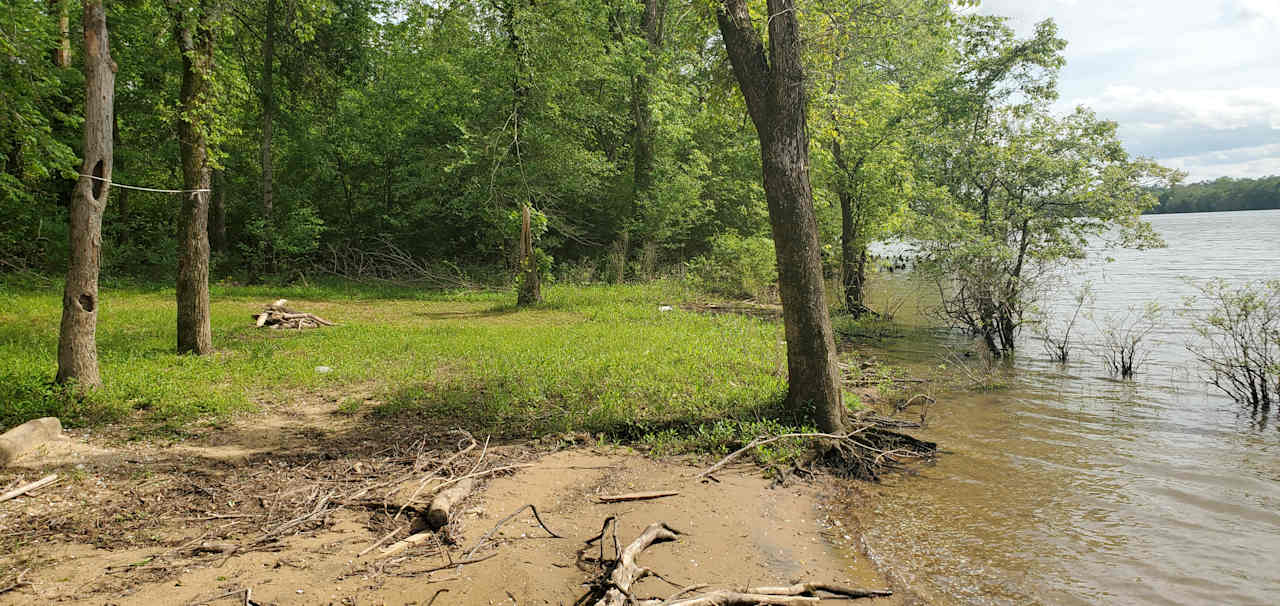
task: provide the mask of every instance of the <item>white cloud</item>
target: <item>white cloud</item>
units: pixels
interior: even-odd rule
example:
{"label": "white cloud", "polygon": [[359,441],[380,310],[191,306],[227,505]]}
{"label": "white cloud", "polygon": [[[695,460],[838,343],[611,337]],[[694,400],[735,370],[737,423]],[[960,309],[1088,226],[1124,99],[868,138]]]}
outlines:
{"label": "white cloud", "polygon": [[1188,172],[1186,182],[1192,182],[1215,179],[1224,176],[1238,178],[1254,178],[1273,175],[1280,175],[1280,143],[1246,148],[1240,148],[1197,155],[1162,159],[1164,165]]}
{"label": "white cloud", "polygon": [[1106,86],[1100,95],[1079,99],[1078,103],[1088,106],[1103,114],[1119,116],[1163,129],[1194,127],[1218,130],[1226,130],[1256,127],[1280,130],[1280,87],[1270,88],[1257,87],[1228,90],[1214,89],[1150,89],[1124,85]]}
{"label": "white cloud", "polygon": [[[1280,0],[1046,0],[986,0],[980,9],[982,13],[1005,15],[1021,35],[1029,34],[1037,21],[1052,17],[1059,26],[1060,35],[1068,41],[1067,64],[1060,77],[1061,111],[1082,103],[1120,124],[1120,135],[1132,152],[1189,170],[1195,178],[1280,174],[1280,96]],[[1237,153],[1232,162],[1218,161],[1214,153]]]}

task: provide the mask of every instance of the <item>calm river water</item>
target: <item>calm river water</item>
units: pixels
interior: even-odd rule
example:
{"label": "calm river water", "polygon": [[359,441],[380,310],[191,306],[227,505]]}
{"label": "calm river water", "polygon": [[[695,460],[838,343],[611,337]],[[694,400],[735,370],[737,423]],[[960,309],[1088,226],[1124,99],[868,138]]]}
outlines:
{"label": "calm river water", "polygon": [[[1280,418],[1259,419],[1205,386],[1185,346],[1190,335],[1183,320],[1171,315],[1152,336],[1152,356],[1133,382],[1110,379],[1097,355],[1078,345],[1068,366],[1051,363],[1029,335],[1018,354],[1009,389],[981,394],[944,394],[930,412],[930,427],[919,434],[938,441],[948,453],[918,476],[889,480],[865,525],[867,543],[878,561],[901,574],[926,601],[942,604],[1280,604]],[[1175,309],[1195,290],[1186,280],[1280,278],[1280,211],[1155,215],[1149,219],[1169,248],[1145,251],[1113,250],[1070,272],[1055,305],[1068,307],[1073,286],[1090,279],[1096,294],[1093,312],[1100,319],[1155,300]],[[904,339],[892,346],[891,360],[924,369],[944,361],[938,351],[957,344],[954,336],[937,335],[924,339]],[[1082,343],[1095,340],[1098,328],[1086,318],[1078,328]]]}

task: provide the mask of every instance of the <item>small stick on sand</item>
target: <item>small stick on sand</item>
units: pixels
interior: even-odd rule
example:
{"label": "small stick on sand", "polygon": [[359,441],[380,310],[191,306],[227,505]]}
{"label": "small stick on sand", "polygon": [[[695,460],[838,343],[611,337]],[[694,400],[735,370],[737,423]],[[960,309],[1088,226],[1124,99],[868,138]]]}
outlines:
{"label": "small stick on sand", "polygon": [[23,495],[53,483],[58,480],[57,474],[51,474],[38,480],[14,489],[0,496],[0,502],[4,502]]}
{"label": "small stick on sand", "polygon": [[598,496],[597,499],[602,503],[611,503],[646,500],[675,496],[680,493],[676,491],[651,491],[612,495],[606,495]]}

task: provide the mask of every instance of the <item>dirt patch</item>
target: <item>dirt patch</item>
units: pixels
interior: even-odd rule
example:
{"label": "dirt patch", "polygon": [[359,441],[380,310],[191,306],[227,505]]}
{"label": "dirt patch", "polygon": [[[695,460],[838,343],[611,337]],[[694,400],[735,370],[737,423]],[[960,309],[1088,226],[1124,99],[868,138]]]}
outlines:
{"label": "dirt patch", "polygon": [[[322,397],[290,409],[248,418],[178,446],[92,444],[82,435],[56,452],[39,453],[0,473],[0,484],[13,485],[51,471],[63,476],[58,484],[0,506],[0,589],[22,574],[24,584],[0,595],[0,604],[48,603],[141,606],[196,603],[235,604],[238,590],[248,588],[260,604],[426,604],[442,589],[436,604],[571,604],[585,593],[601,548],[582,549],[609,516],[617,516],[616,541],[625,546],[652,522],[661,521],[685,533],[677,542],[654,545],[640,559],[666,580],[650,577],[636,586],[636,595],[660,597],[676,593],[675,585],[709,584],[729,587],[811,581],[875,588],[886,586],[818,490],[808,484],[774,486],[750,466],[720,476],[721,483],[698,483],[699,464],[655,461],[621,450],[578,446],[556,451],[563,441],[494,445],[452,431],[422,435],[407,427],[341,415]],[[390,555],[384,548],[418,529],[413,521],[422,503],[408,501],[413,487],[438,483],[479,472],[480,489],[461,505],[444,533]],[[597,496],[648,490],[678,490],[678,495],[654,500],[603,504]],[[498,521],[527,504],[535,505],[545,525],[563,538],[550,538],[526,510],[481,542]],[[872,605],[905,603],[898,597],[863,601]],[[614,553],[612,532],[603,541],[606,558]],[[481,562],[450,567],[468,556]]]}

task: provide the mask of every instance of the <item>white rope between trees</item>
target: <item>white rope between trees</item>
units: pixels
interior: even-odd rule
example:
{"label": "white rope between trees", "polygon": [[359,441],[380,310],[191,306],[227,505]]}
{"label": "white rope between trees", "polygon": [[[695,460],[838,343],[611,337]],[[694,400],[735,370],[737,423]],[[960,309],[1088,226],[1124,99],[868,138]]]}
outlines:
{"label": "white rope between trees", "polygon": [[189,193],[193,195],[198,193],[211,192],[211,189],[207,188],[190,190],[174,189],[164,189],[135,186],[120,184],[101,177],[94,176],[94,175],[81,174],[78,176],[108,183],[112,187],[151,192],[178,194]]}

